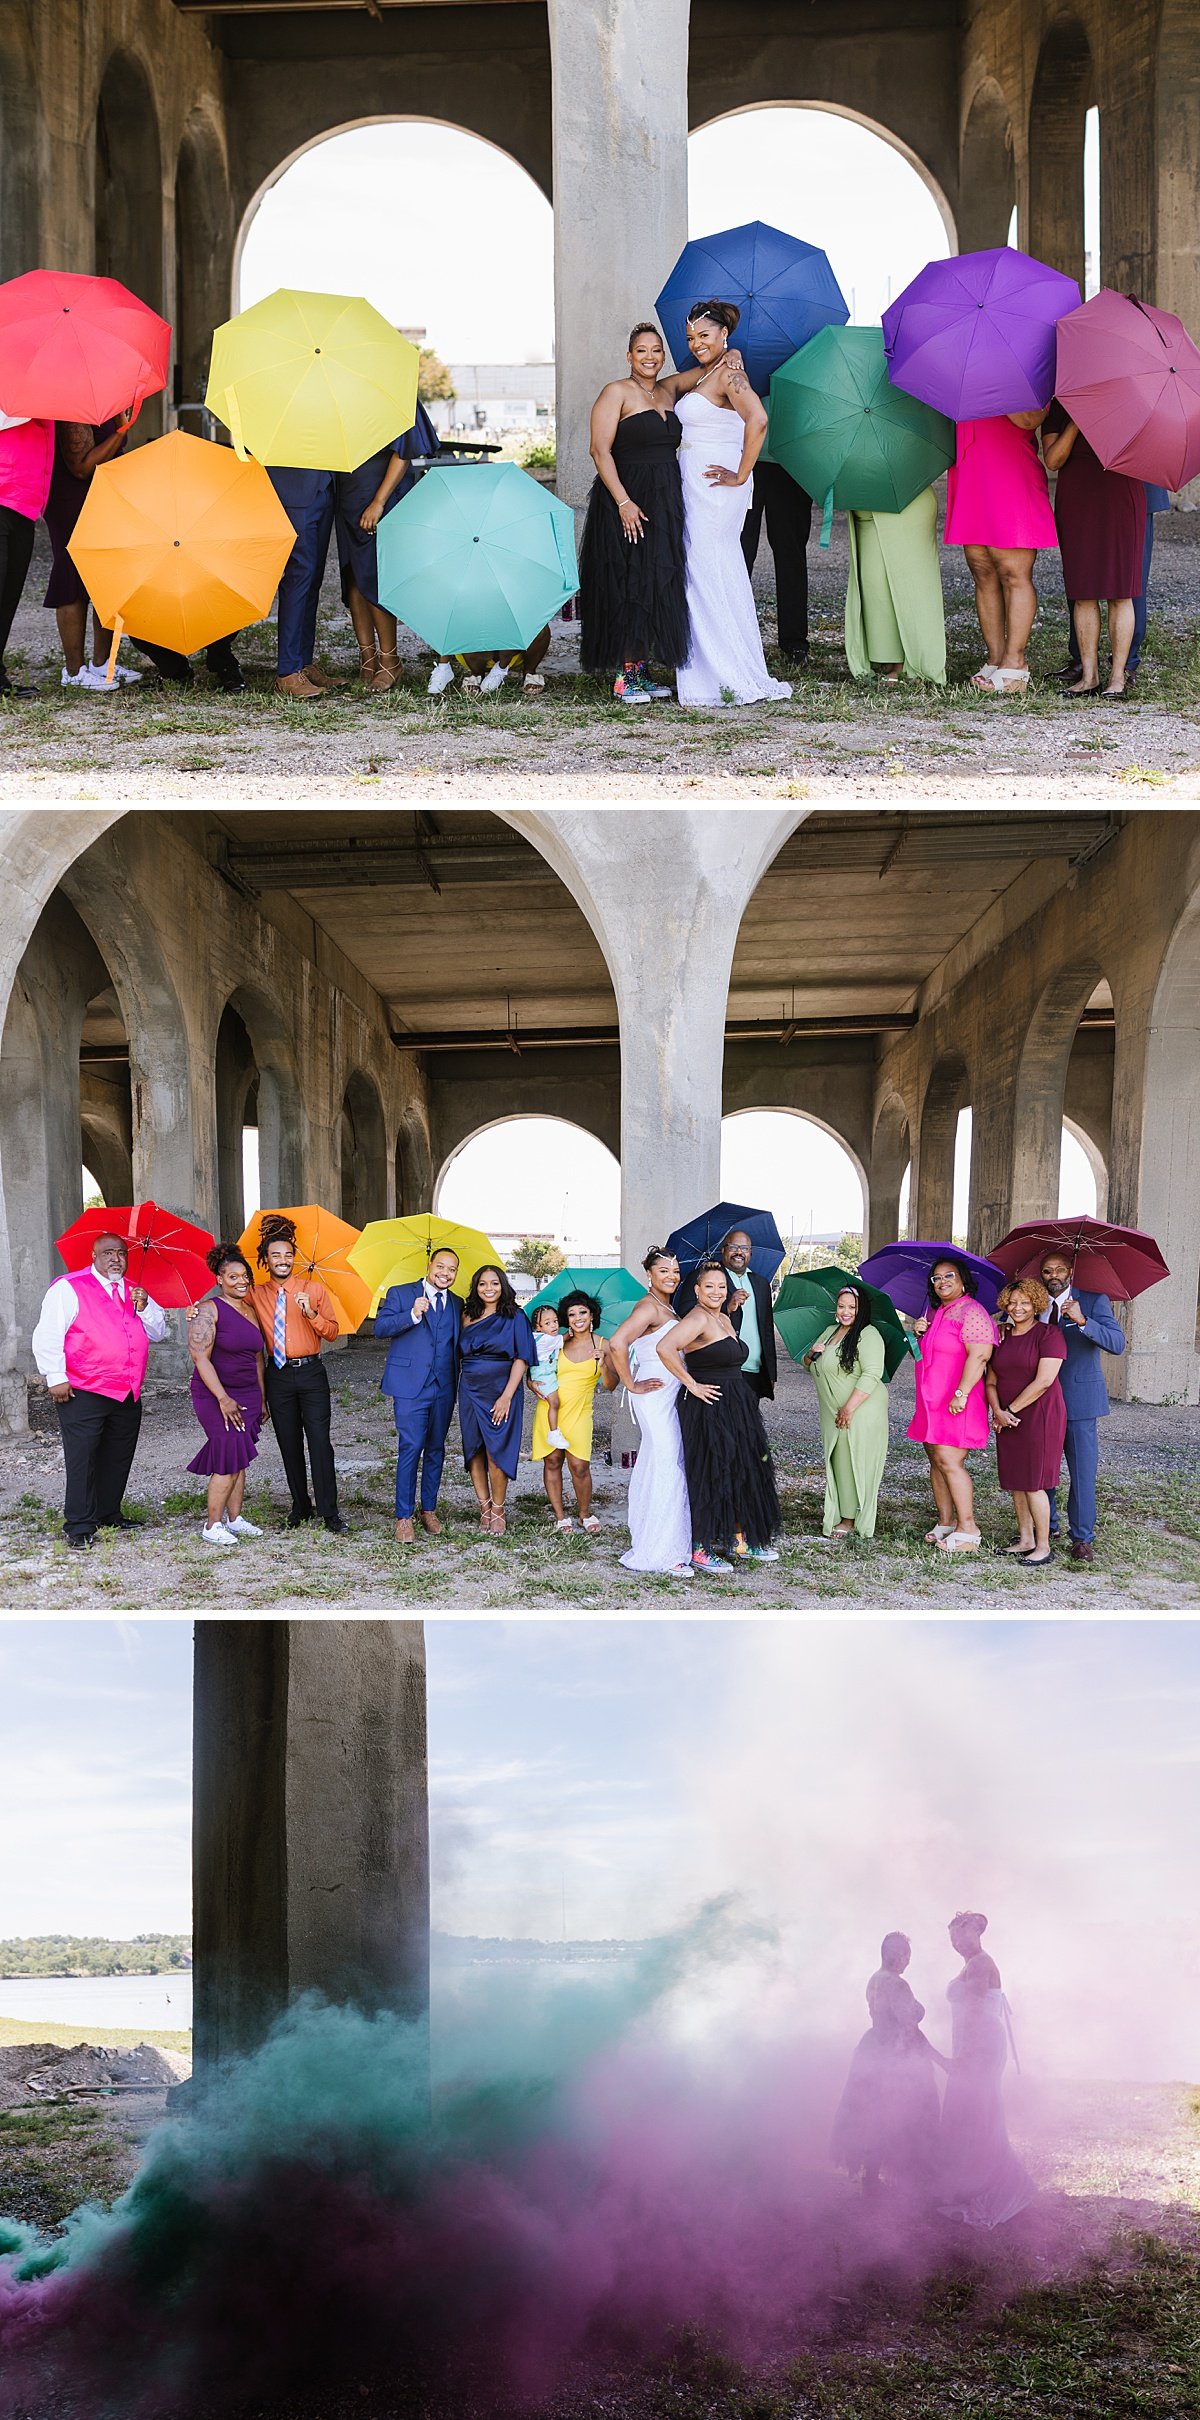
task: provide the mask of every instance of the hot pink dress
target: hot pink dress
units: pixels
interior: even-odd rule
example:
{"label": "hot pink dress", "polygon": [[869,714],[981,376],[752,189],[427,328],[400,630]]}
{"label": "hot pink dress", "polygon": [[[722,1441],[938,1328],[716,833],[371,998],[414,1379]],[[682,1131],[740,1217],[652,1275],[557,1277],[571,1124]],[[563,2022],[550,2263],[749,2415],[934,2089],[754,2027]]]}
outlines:
{"label": "hot pink dress", "polygon": [[957,425],[957,460],[948,473],[944,543],[1010,549],[1057,547],[1057,529],[1049,498],[1048,483],[1034,431],[1021,429],[1006,417],[967,421]]}
{"label": "hot pink dress", "polygon": [[947,1407],[960,1382],[968,1349],[985,1345],[995,1347],[998,1333],[988,1312],[968,1294],[947,1305],[938,1305],[920,1342],[920,1358],[915,1368],[916,1409],[906,1435],[914,1441],[977,1450],[987,1446],[990,1432],[988,1410],[982,1376],[970,1390],[963,1413],[955,1416]]}

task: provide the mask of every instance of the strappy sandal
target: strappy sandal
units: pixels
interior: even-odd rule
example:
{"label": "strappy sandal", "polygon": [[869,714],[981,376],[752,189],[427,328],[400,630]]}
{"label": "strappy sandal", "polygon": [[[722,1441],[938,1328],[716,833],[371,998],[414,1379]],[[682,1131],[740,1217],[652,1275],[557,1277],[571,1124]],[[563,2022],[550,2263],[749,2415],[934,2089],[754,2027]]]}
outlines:
{"label": "strappy sandal", "polygon": [[506,1515],[502,1505],[493,1505],[491,1509],[491,1534],[495,1537],[501,1538],[505,1536],[507,1531]]}
{"label": "strappy sandal", "polygon": [[601,1522],[594,1514],[581,1519],[581,1528],[589,1534],[593,1534],[601,1530]]}
{"label": "strappy sandal", "polygon": [[493,1507],[490,1502],[486,1506],[480,1507],[479,1524],[480,1530],[486,1534],[491,1534],[492,1529]]}
{"label": "strappy sandal", "polygon": [[573,1529],[573,1523],[570,1517],[563,1516],[554,1523],[554,1529],[557,1534],[571,1534]]}
{"label": "strappy sandal", "polygon": [[363,688],[369,690],[374,686],[378,665],[378,660],[374,651],[369,656],[360,649],[360,683]]}
{"label": "strappy sandal", "polygon": [[980,1534],[971,1535],[956,1529],[937,1541],[938,1552],[950,1555],[958,1553],[977,1553],[980,1549],[982,1542]]}
{"label": "strappy sandal", "polygon": [[929,1532],[925,1533],[923,1542],[936,1546],[945,1538],[951,1535],[954,1528],[954,1523],[947,1525],[936,1524]]}
{"label": "strappy sandal", "polygon": [[371,684],[373,692],[377,694],[390,692],[401,678],[401,662],[397,649],[380,651],[378,670]]}

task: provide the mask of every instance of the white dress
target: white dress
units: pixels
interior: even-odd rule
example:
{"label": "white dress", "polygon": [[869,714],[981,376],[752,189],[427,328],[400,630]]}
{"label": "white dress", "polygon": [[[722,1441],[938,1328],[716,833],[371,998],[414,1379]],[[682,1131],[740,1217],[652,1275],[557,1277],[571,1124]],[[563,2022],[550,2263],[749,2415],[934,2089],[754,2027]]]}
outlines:
{"label": "white dress", "polygon": [[772,680],[767,672],[752,587],[741,548],[742,528],[752,499],[752,480],[737,488],[709,483],[704,472],[714,464],[736,470],[742,454],[743,423],[739,415],[694,390],[681,395],[675,407],[685,432],[679,455],[684,500],[686,585],[691,641],[687,662],[677,669],[677,696],[680,704],[717,706],[731,698],[738,704],[792,697],[791,685]]}
{"label": "white dress", "polygon": [[947,1986],[953,2021],[952,2056],[941,2116],[939,2205],[944,2214],[987,2229],[1005,2224],[1035,2200],[1035,2186],[1009,2142],[1001,2082],[1008,2055],[1009,2007],[1002,1990],[971,1991],[960,1976]]}
{"label": "white dress", "polygon": [[673,1318],[638,1338],[630,1349],[630,1365],[635,1379],[658,1378],[662,1383],[649,1394],[627,1398],[639,1429],[639,1448],[629,1487],[628,1508],[631,1547],[620,1559],[625,1568],[637,1571],[670,1571],[691,1566],[692,1538],[681,1434],[676,1410],[679,1382],[659,1360],[658,1345],[679,1323]]}

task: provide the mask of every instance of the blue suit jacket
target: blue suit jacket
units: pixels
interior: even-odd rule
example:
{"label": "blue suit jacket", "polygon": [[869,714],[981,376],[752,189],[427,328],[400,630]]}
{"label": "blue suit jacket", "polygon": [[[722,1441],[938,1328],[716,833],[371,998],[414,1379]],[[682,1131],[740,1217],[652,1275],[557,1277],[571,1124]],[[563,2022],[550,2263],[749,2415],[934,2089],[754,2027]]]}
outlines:
{"label": "blue suit jacket", "polygon": [[[423,1290],[421,1281],[391,1288],[384,1297],[376,1314],[374,1334],[391,1340],[380,1389],[390,1396],[415,1400],[425,1392],[433,1377],[435,1356],[432,1309],[414,1323],[411,1308]],[[447,1294],[447,1316],[451,1323],[453,1382],[457,1385],[462,1305],[457,1295]]]}
{"label": "blue suit jacket", "polygon": [[1125,1352],[1126,1338],[1106,1295],[1071,1289],[1086,1319],[1082,1326],[1068,1319],[1061,1320],[1061,1332],[1068,1348],[1060,1379],[1069,1421],[1106,1416],[1110,1407],[1101,1358],[1103,1351],[1118,1356]]}

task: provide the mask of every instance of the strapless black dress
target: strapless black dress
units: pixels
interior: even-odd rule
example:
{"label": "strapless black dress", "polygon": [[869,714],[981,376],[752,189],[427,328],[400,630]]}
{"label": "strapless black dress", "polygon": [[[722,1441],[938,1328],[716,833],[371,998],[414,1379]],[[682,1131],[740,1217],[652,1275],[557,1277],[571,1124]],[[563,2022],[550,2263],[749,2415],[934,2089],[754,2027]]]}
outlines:
{"label": "strapless black dress", "polygon": [[591,491],[580,555],[581,665],[585,673],[615,673],[627,662],[645,661],[671,668],[685,662],[690,648],[685,572],[683,499],[678,457],[683,429],[673,409],[664,416],[650,408],[620,420],[611,450],[625,490],[646,515],[646,525],[636,545],[626,538],[616,503],[598,476]]}
{"label": "strapless black dress", "polygon": [[753,1547],[767,1547],[778,1533],[781,1519],[772,1458],[756,1394],[741,1370],[748,1348],[740,1339],[732,1336],[687,1352],[688,1373],[701,1384],[716,1383],[722,1389],[716,1403],[706,1404],[681,1391],[678,1403],[694,1544],[730,1549],[739,1531]]}

